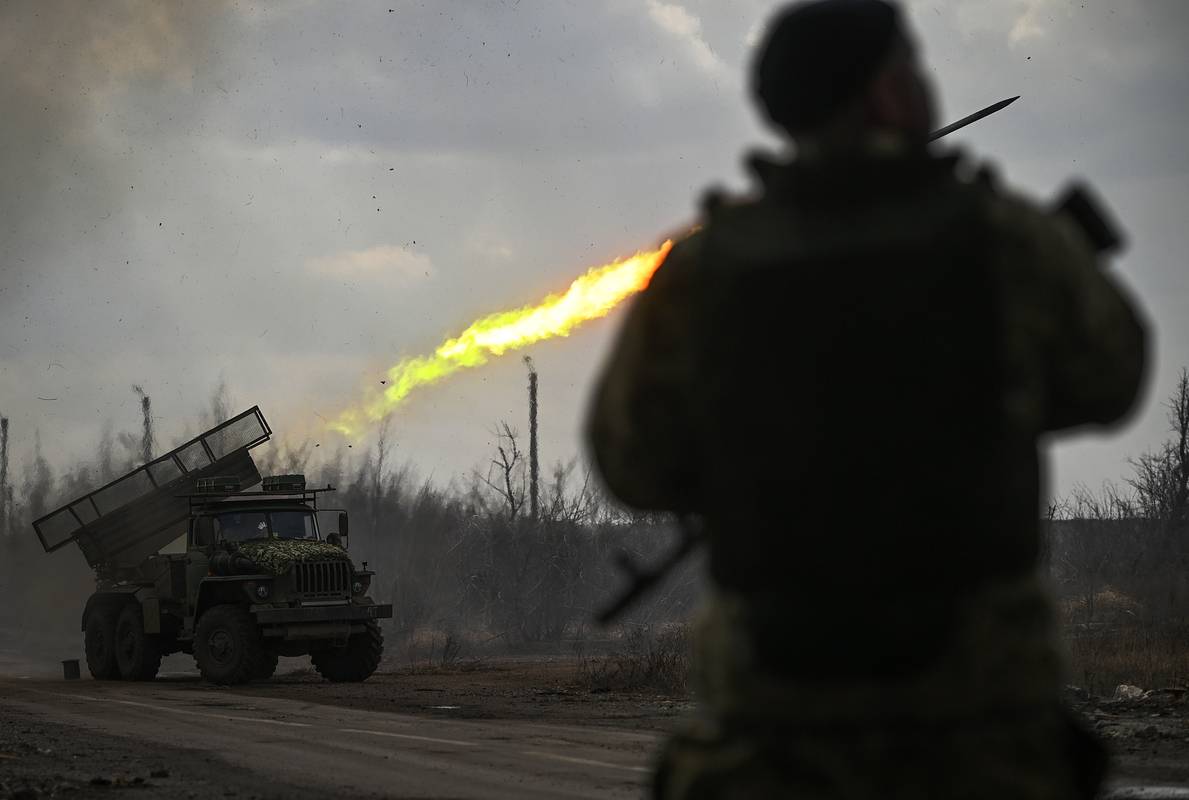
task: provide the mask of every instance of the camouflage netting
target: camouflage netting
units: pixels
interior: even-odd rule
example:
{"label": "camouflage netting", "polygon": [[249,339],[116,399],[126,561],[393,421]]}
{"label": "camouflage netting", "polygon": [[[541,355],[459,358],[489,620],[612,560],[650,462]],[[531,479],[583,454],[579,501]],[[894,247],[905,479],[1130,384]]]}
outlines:
{"label": "camouflage netting", "polygon": [[349,560],[347,553],[340,548],[325,542],[312,540],[278,539],[258,539],[239,543],[238,552],[250,558],[260,566],[263,572],[275,575],[281,575],[287,573],[295,562],[335,560]]}

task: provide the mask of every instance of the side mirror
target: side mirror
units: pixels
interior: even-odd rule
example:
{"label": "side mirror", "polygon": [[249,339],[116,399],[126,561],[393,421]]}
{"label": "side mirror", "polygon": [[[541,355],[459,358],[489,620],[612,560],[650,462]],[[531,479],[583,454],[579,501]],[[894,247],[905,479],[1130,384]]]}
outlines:
{"label": "side mirror", "polygon": [[349,529],[348,514],[345,512],[340,512],[338,516],[338,530],[327,535],[326,540],[329,543],[344,550],[348,549],[348,537]]}

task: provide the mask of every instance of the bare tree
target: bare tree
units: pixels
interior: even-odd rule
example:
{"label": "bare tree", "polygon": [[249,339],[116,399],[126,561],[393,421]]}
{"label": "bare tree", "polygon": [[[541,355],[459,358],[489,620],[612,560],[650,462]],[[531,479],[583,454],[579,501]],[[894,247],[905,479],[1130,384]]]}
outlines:
{"label": "bare tree", "polygon": [[50,509],[50,504],[54,491],[54,480],[51,468],[43,453],[39,429],[35,430],[34,447],[32,462],[25,470],[24,498],[31,518],[35,519],[41,516]]}
{"label": "bare tree", "polygon": [[0,416],[0,535],[6,535],[10,532],[9,519],[10,490],[8,473],[9,459],[8,439],[9,435],[9,418]]}
{"label": "bare tree", "polygon": [[1167,403],[1169,427],[1173,437],[1154,453],[1148,453],[1130,461],[1136,473],[1128,482],[1135,491],[1140,512],[1151,519],[1166,520],[1182,529],[1187,520],[1186,512],[1189,507],[1189,372],[1183,368],[1173,395]]}
{"label": "bare tree", "polygon": [[529,401],[530,447],[529,458],[530,472],[529,483],[530,511],[531,517],[535,519],[539,517],[539,473],[538,450],[538,376],[531,358],[526,355],[523,360],[529,371]]}
{"label": "bare tree", "polygon": [[586,465],[583,470],[580,483],[575,490],[571,490],[571,479],[576,469],[578,459],[574,458],[567,462],[556,462],[552,470],[552,479],[549,485],[546,511],[547,519],[578,524],[595,524],[602,521],[607,512],[606,500],[593,477],[590,466]]}
{"label": "bare tree", "polygon": [[391,416],[385,416],[379,428],[376,449],[376,455],[374,469],[372,476],[371,497],[372,526],[373,536],[381,531],[381,505],[383,497],[385,464],[390,446],[389,434]]}
{"label": "bare tree", "polygon": [[516,518],[525,503],[525,492],[522,457],[518,444],[518,432],[505,421],[501,421],[493,433],[497,438],[496,450],[498,457],[491,460],[487,475],[482,478],[483,482],[500,497],[510,519]]}
{"label": "bare tree", "polygon": [[155,446],[154,431],[154,424],[150,398],[140,385],[133,385],[132,390],[139,397],[142,413],[142,435],[140,445],[140,457],[142,463],[147,463],[152,460],[153,451]]}
{"label": "bare tree", "polygon": [[1146,623],[1159,628],[1189,622],[1189,371],[1182,370],[1173,393],[1167,403],[1170,437],[1156,449],[1131,460],[1133,475],[1124,482],[1130,491],[1125,493],[1110,485],[1097,496],[1080,487],[1060,509],[1062,519],[1049,523],[1050,533],[1058,537],[1053,543],[1051,571],[1057,580],[1076,592],[1090,622],[1100,613],[1098,593],[1116,587],[1138,603]]}

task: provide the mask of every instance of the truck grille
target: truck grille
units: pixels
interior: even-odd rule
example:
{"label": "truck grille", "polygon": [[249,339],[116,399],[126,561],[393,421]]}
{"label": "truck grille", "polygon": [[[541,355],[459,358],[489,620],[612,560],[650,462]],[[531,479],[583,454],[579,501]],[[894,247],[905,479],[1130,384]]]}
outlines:
{"label": "truck grille", "polygon": [[351,582],[351,571],[349,563],[345,561],[298,562],[295,567],[296,592],[307,598],[338,597],[349,594]]}

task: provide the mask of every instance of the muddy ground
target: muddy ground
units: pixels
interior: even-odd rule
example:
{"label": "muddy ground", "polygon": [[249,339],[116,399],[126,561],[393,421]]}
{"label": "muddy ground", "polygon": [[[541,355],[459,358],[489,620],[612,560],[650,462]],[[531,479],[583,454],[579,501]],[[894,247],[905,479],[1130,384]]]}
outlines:
{"label": "muddy ground", "polygon": [[1143,698],[1131,699],[1097,698],[1087,696],[1083,691],[1070,689],[1067,693],[1067,701],[1106,744],[1112,755],[1114,776],[1144,782],[1189,786],[1189,692],[1182,690],[1149,690]]}

